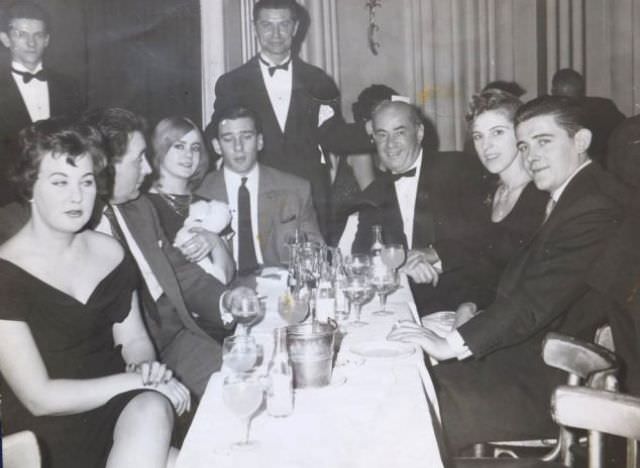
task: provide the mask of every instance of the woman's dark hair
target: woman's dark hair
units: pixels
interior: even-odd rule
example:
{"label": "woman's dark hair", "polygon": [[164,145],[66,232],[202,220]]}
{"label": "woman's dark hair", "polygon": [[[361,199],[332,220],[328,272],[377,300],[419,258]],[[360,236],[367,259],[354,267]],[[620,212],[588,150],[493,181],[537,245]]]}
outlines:
{"label": "woman's dark hair", "polygon": [[104,193],[108,189],[102,173],[107,164],[107,158],[105,154],[103,137],[99,131],[94,127],[85,123],[79,123],[63,118],[54,118],[36,122],[25,128],[19,133],[19,140],[20,148],[18,161],[13,168],[11,177],[21,197],[25,200],[31,199],[33,195],[33,188],[38,176],[42,160],[48,153],[55,157],[65,157],[68,164],[75,166],[78,159],[87,155],[91,157],[99,195]]}
{"label": "woman's dark hair", "polygon": [[374,84],[364,89],[358,96],[357,101],[353,103],[352,108],[353,115],[356,122],[364,122],[372,119],[371,118],[373,109],[381,102],[387,100],[391,100],[394,95],[400,94],[393,89],[385,85],[379,84]]}
{"label": "woman's dark hair", "polygon": [[209,154],[200,128],[191,120],[185,117],[173,116],[161,120],[155,127],[151,136],[151,143],[153,152],[152,163],[155,174],[155,180],[158,180],[160,175],[160,168],[164,159],[174,143],[191,131],[195,131],[200,141],[201,148],[201,152],[197,168],[188,181],[188,186],[192,189],[196,187],[201,183],[207,172],[209,167]]}
{"label": "woman's dark hair", "polygon": [[503,112],[510,121],[513,121],[517,110],[522,106],[522,102],[519,98],[512,94],[503,90],[495,88],[491,88],[473,96],[469,104],[468,113],[464,116],[467,122],[470,126],[478,116],[485,112],[494,110]]}

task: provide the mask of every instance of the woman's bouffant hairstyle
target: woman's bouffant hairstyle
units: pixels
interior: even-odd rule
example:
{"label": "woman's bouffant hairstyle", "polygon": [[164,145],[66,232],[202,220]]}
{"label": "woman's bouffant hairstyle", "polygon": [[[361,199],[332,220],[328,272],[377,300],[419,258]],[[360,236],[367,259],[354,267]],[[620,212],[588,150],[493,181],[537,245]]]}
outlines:
{"label": "woman's bouffant hairstyle", "polygon": [[188,185],[190,189],[194,189],[201,183],[207,172],[209,167],[209,158],[208,146],[205,142],[200,128],[191,120],[185,117],[174,116],[163,119],[154,128],[151,138],[153,153],[152,164],[153,164],[155,180],[159,180],[160,176],[160,168],[168,152],[174,143],[191,131],[195,131],[201,144],[201,150],[200,159],[196,170],[189,180]]}
{"label": "woman's bouffant hairstyle", "polygon": [[103,195],[107,191],[106,182],[103,176],[103,171],[107,164],[103,138],[100,132],[94,127],[85,123],[80,123],[64,118],[53,118],[35,122],[22,130],[19,135],[19,142],[20,148],[18,160],[12,169],[11,178],[23,200],[30,200],[33,195],[33,188],[37,179],[42,160],[47,154],[51,154],[54,158],[65,157],[68,164],[75,166],[78,159],[87,155],[91,157],[99,195]]}
{"label": "woman's bouffant hairstyle", "polygon": [[495,88],[491,88],[473,96],[469,104],[468,113],[464,116],[467,122],[470,126],[478,116],[485,112],[494,110],[503,112],[510,121],[513,121],[517,111],[523,103],[518,97],[506,91]]}

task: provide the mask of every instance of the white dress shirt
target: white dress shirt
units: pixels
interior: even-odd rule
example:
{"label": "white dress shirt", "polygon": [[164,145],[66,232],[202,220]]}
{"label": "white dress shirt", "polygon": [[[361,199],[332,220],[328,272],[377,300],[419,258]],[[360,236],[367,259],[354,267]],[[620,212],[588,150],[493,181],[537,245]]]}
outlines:
{"label": "white dress shirt", "polygon": [[241,178],[248,177],[245,186],[249,190],[251,209],[251,225],[256,258],[258,264],[263,264],[263,257],[259,240],[260,238],[258,218],[258,201],[259,179],[259,166],[257,163],[252,170],[246,175],[240,175],[223,166],[223,172],[226,188],[229,207],[232,216],[231,223],[231,227],[236,234],[232,238],[233,256],[238,268],[238,233],[242,226],[238,226],[238,191],[242,183]]}
{"label": "white dress shirt", "polygon": [[[449,345],[454,351],[458,360],[464,359],[472,355],[470,350],[457,330],[455,330],[446,336],[446,339]],[[551,195],[551,200],[553,200],[553,205],[557,204],[563,192],[571,181],[579,172],[590,164],[592,160],[588,159],[573,172],[560,187],[555,190]]]}
{"label": "white dress shirt", "polygon": [[[28,83],[24,83],[23,76],[17,73],[12,72],[13,78],[17,86],[28,111],[30,118],[32,122],[50,118],[50,103],[48,82],[33,78]],[[42,70],[42,64],[39,64],[36,69],[32,72],[21,64],[16,62],[12,62],[12,68],[21,72],[36,73]]]}
{"label": "white dress shirt", "polygon": [[416,169],[415,175],[408,177],[403,177],[399,179],[394,183],[403,224],[403,228],[407,243],[409,249],[413,248],[413,232],[416,200],[423,155],[421,150],[419,156],[411,167],[406,170]]}
{"label": "white dress shirt", "polygon": [[[277,65],[265,56],[260,54],[261,61],[259,59],[260,68],[263,79],[269,98],[280,128],[284,132],[290,104],[291,100],[293,73],[292,75],[293,62],[290,62],[287,70],[277,69],[271,77],[266,64],[262,62],[265,61],[273,66]],[[283,63],[290,59],[289,56]]]}

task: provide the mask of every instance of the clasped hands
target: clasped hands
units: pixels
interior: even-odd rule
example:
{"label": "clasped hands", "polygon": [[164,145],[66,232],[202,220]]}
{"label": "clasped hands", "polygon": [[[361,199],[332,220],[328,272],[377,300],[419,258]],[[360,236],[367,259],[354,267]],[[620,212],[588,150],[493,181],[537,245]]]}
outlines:
{"label": "clasped hands", "polygon": [[188,231],[193,235],[185,241],[176,246],[187,259],[191,262],[197,262],[203,259],[222,242],[223,242],[219,235],[201,227],[193,226]]}
{"label": "clasped hands", "polygon": [[406,261],[400,270],[412,279],[416,283],[423,283],[432,284],[434,287],[438,285],[439,277],[442,272],[436,265],[440,260],[436,251],[431,246],[423,249],[413,249],[408,251]]}
{"label": "clasped hands", "polygon": [[139,363],[128,363],[126,367],[127,372],[140,374],[143,387],[148,387],[161,393],[169,399],[175,409],[177,414],[180,415],[190,410],[190,392],[186,387],[173,376],[173,372],[163,363],[156,361],[147,361]]}

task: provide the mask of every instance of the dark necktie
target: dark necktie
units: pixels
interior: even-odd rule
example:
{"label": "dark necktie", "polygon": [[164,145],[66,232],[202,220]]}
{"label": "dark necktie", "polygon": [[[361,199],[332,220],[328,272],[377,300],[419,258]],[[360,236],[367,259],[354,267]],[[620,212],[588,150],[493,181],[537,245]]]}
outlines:
{"label": "dark necktie", "polygon": [[242,177],[241,181],[241,185],[238,190],[238,271],[241,276],[255,271],[258,267],[255,251],[251,220],[251,208],[250,193],[246,186],[247,177]]}
{"label": "dark necktie", "polygon": [[414,168],[405,172],[397,174],[394,174],[390,173],[391,178],[394,182],[404,177],[411,177],[415,176],[416,172],[416,168],[414,166]]}
{"label": "dark necktie", "polygon": [[277,70],[281,69],[279,70],[287,71],[290,63],[292,59],[289,59],[281,64],[279,65],[272,65],[261,57],[262,56],[259,56],[259,60],[266,66],[268,67],[268,71],[270,76],[273,76]]}
{"label": "dark necktie", "polygon": [[39,71],[34,74],[27,72],[20,71],[13,68],[12,67],[11,71],[21,76],[25,84],[30,82],[34,78],[40,81],[47,81],[47,75],[44,69]]}
{"label": "dark necktie", "polygon": [[124,246],[126,246],[126,240],[123,232],[118,222],[114,211],[111,205],[107,204],[104,209],[103,213],[109,222],[111,228],[112,236],[120,242]]}

